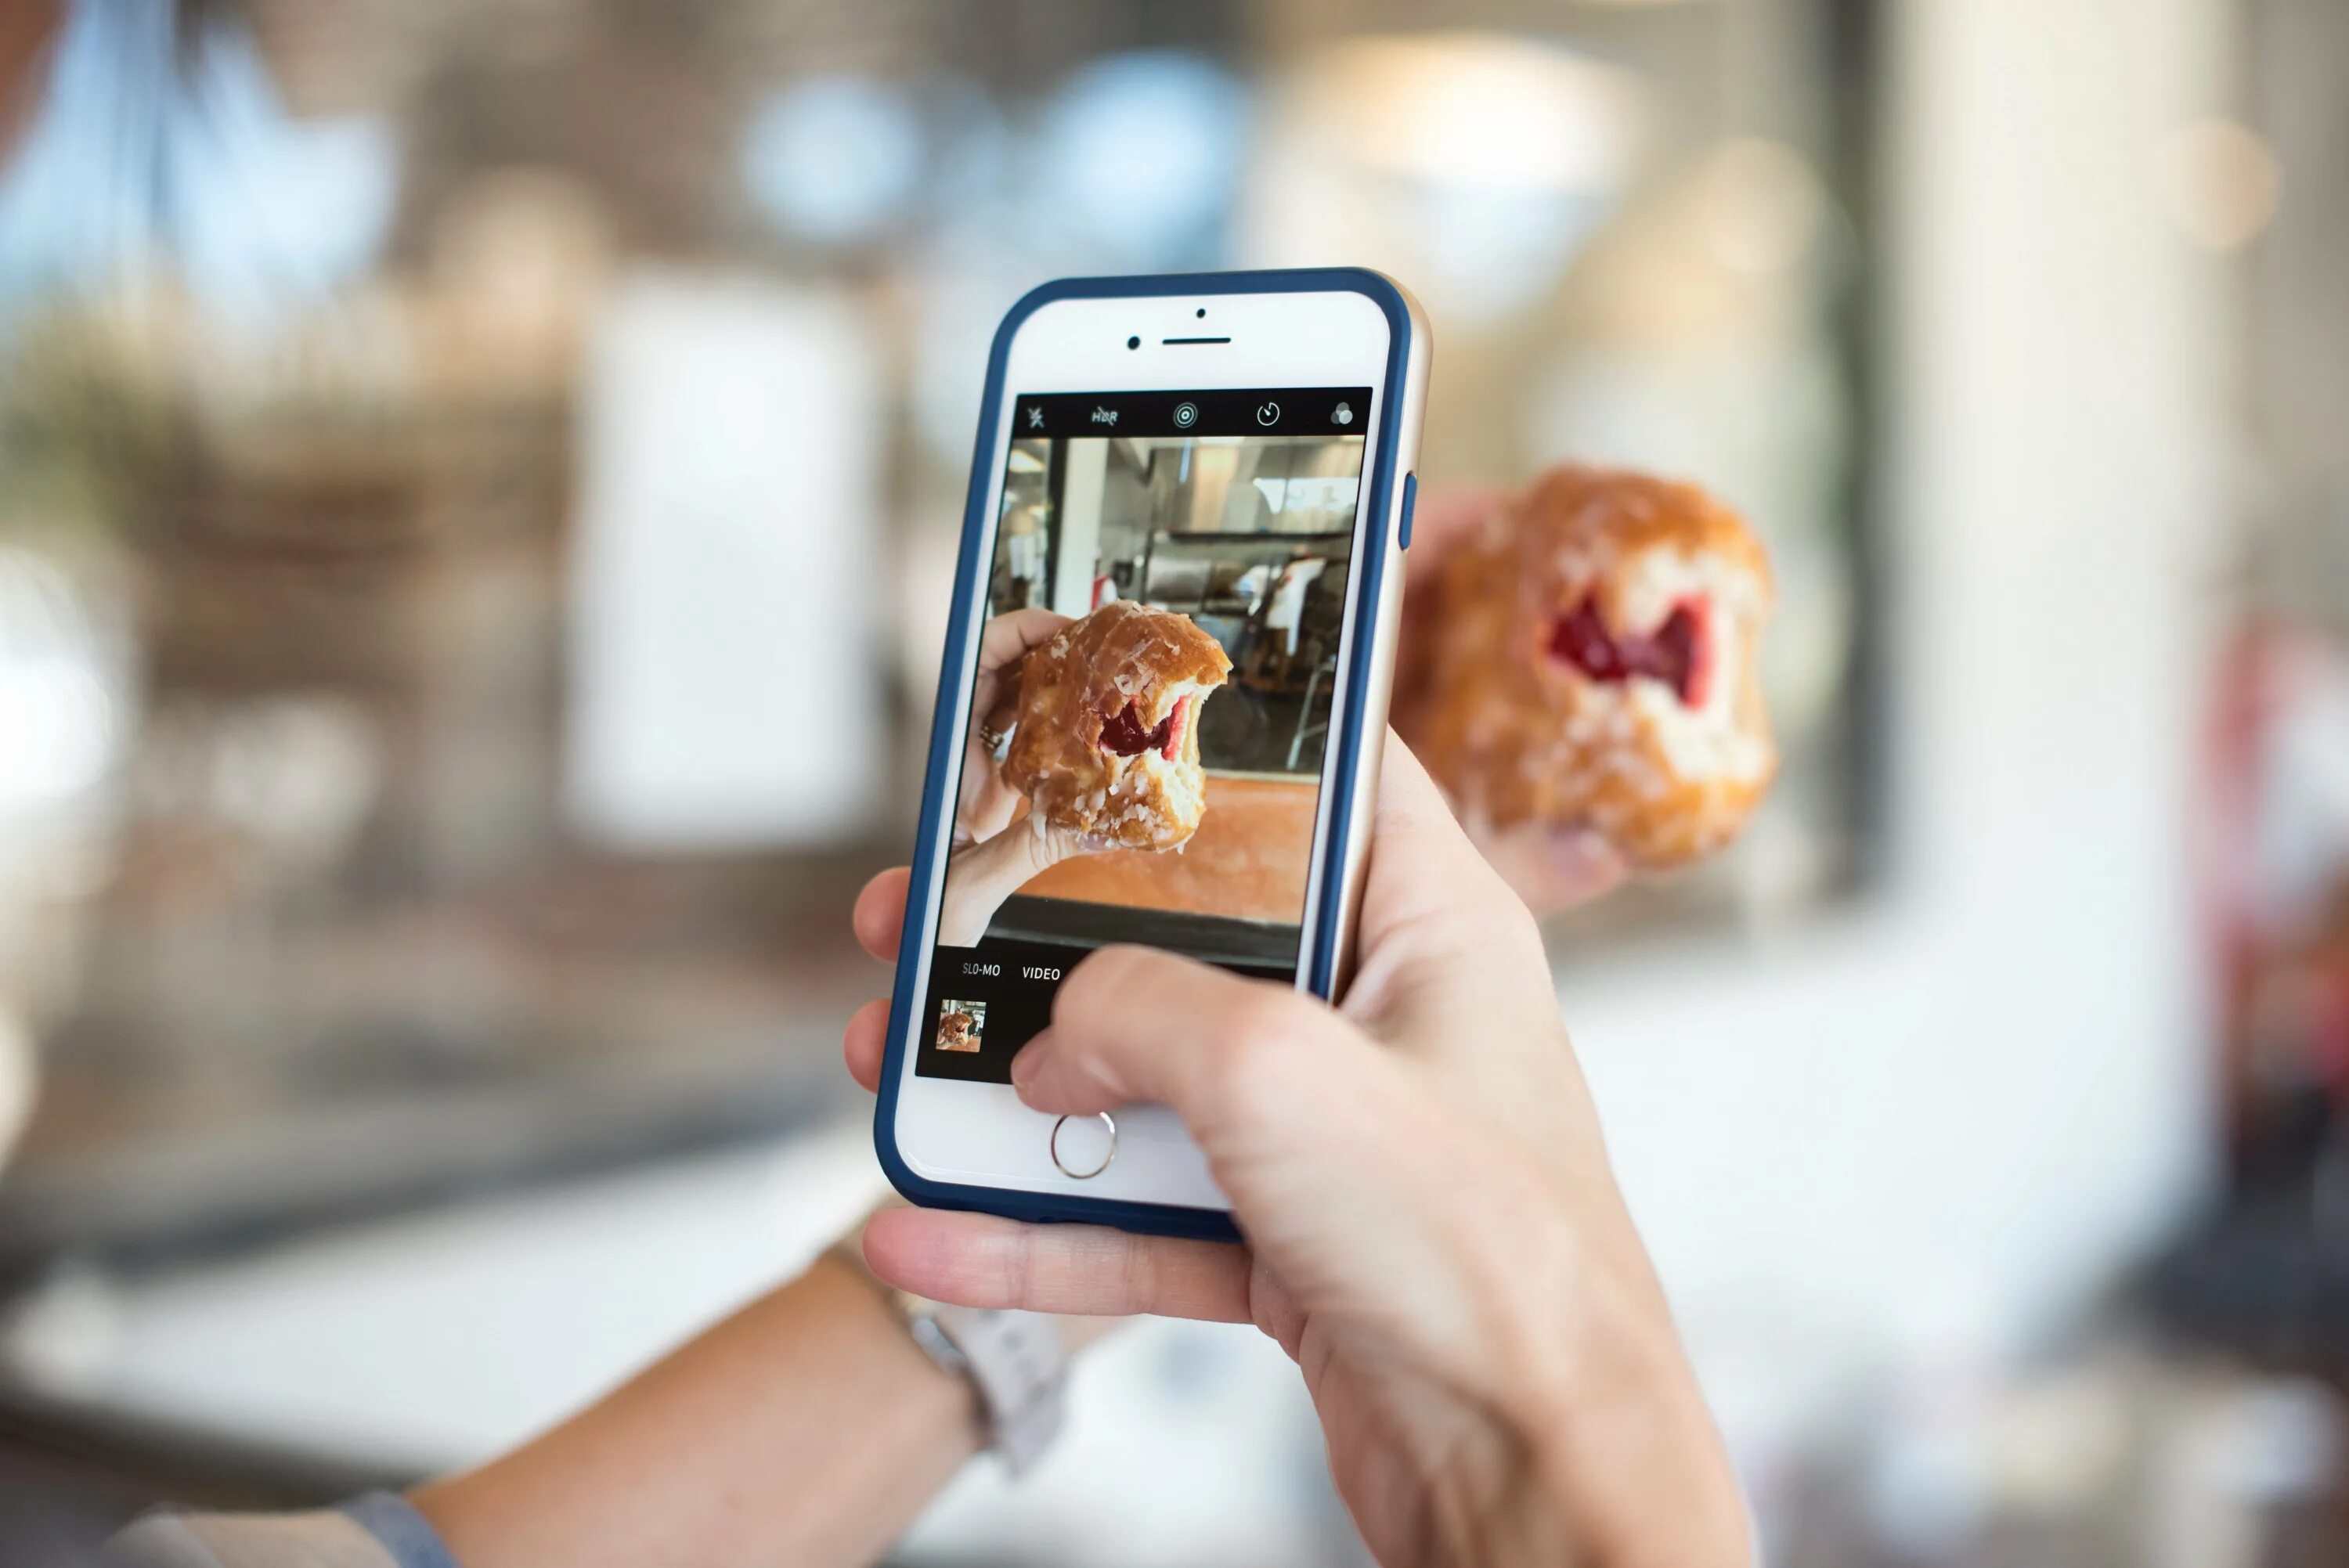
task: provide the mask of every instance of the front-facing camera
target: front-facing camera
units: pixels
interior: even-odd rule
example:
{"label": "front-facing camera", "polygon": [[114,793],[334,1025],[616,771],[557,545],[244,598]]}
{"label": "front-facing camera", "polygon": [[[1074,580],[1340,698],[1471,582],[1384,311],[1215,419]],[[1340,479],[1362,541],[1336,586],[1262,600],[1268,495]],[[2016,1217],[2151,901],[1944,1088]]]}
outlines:
{"label": "front-facing camera", "polygon": [[1137,349],[1141,341],[1138,335],[1129,336],[1127,346],[1130,350]]}

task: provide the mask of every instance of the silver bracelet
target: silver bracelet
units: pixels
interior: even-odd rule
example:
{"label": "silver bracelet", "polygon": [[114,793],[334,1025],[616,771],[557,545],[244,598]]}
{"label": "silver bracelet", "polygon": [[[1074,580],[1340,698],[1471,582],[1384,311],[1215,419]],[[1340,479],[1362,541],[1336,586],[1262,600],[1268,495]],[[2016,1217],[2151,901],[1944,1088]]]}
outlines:
{"label": "silver bracelet", "polygon": [[836,1243],[826,1254],[869,1284],[903,1323],[914,1342],[937,1367],[967,1381],[977,1393],[991,1446],[1014,1476],[1023,1473],[1050,1445],[1063,1425],[1070,1353],[1056,1320],[1049,1315],[1020,1311],[979,1309],[936,1303],[891,1287],[870,1273],[855,1236]]}

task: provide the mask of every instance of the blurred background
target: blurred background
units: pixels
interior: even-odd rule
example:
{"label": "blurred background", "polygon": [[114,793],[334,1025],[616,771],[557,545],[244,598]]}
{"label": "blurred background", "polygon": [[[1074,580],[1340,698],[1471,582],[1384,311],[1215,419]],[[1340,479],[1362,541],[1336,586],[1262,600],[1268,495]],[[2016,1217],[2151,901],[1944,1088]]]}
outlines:
{"label": "blurred background", "polygon": [[[467,1461],[514,1441],[805,1260],[878,1193],[863,1107],[836,1066],[840,1023],[886,979],[847,939],[850,893],[908,843],[987,340],[1019,292],[1062,273],[1361,262],[1416,290],[1439,339],[1424,482],[1514,482],[1566,458],[1654,467],[1723,493],[1768,535],[1781,586],[1768,671],[1787,773],[1733,854],[1553,924],[1560,991],[1630,1194],[1777,1561],[1812,1564],[2290,1564],[2349,1560],[2349,10],[2333,0],[19,0],[1,12],[0,350],[0,1556],[61,1563],[150,1501],[290,1506]],[[974,1466],[902,1546],[906,1564],[1358,1563],[1292,1370],[1250,1330],[1147,1324],[1097,1354],[1079,1380],[1072,1439],[1019,1490]]]}

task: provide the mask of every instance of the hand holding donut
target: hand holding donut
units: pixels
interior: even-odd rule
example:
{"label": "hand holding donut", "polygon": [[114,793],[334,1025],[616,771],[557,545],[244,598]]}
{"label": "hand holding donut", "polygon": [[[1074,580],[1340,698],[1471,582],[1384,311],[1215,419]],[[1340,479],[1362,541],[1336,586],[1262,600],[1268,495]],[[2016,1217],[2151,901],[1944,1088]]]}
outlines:
{"label": "hand holding donut", "polygon": [[1006,612],[988,620],[982,631],[953,836],[956,845],[973,843],[993,837],[1009,824],[1022,804],[1022,795],[1005,782],[996,754],[1016,722],[1022,665],[1030,651],[1050,641],[1071,619],[1044,609],[1030,608]]}
{"label": "hand holding donut", "polygon": [[1733,839],[1774,778],[1777,761],[1755,664],[1772,595],[1768,563],[1757,539],[1736,514],[1697,488],[1634,473],[1568,466],[1553,469],[1515,496],[1489,490],[1433,497],[1419,509],[1393,705],[1395,726],[1421,753],[1484,852],[1537,913],[1553,913],[1603,893],[1635,870],[1665,870],[1710,854]]}

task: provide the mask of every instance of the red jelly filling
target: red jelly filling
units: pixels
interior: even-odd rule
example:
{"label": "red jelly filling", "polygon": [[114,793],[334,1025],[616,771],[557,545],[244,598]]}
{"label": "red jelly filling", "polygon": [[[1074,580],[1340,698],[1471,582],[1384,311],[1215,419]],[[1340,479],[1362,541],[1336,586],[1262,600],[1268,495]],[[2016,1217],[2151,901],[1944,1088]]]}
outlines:
{"label": "red jelly filling", "polygon": [[1709,693],[1713,665],[1707,603],[1702,595],[1678,601],[1660,626],[1648,634],[1619,634],[1609,629],[1594,597],[1586,597],[1577,609],[1553,624],[1548,651],[1552,657],[1569,665],[1591,680],[1617,684],[1637,676],[1658,680],[1671,688],[1684,706],[1702,706]]}
{"label": "red jelly filling", "polygon": [[1188,696],[1179,698],[1174,710],[1154,728],[1143,730],[1136,707],[1130,701],[1121,711],[1103,721],[1097,744],[1102,748],[1119,756],[1132,757],[1154,750],[1169,762],[1176,759],[1182,738],[1182,721],[1191,699]]}

